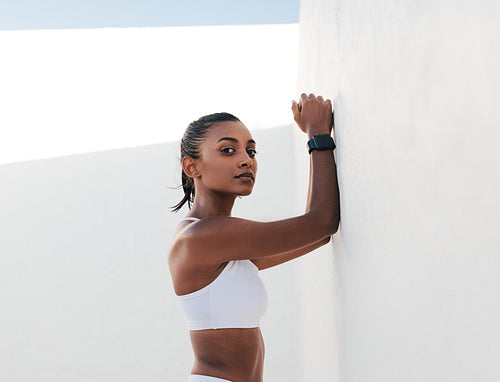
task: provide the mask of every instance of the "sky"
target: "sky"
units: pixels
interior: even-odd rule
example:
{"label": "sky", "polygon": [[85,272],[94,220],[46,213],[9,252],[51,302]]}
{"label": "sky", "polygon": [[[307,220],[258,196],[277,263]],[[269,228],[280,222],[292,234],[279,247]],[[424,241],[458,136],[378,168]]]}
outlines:
{"label": "sky", "polygon": [[[298,23],[279,23],[280,18],[269,20],[270,7],[289,2],[248,2],[236,12],[235,1],[188,1],[171,2],[167,1],[121,2],[121,8],[130,7],[122,18],[146,24],[139,26],[106,24],[99,27],[90,27],[104,22],[104,8],[110,18],[113,1],[82,1],[66,0],[67,4],[87,4],[86,16],[72,23],[69,29],[57,20],[70,21],[63,14],[76,15],[79,9],[66,6],[54,13],[56,1],[44,1],[45,6],[38,14],[34,1],[9,2],[10,10],[5,14],[7,0],[0,0],[0,20],[16,19],[15,12],[21,12],[21,4],[30,11],[15,20],[18,28],[0,31],[0,160],[0,165],[4,164],[98,151],[140,146],[178,140],[189,123],[203,115],[223,111],[237,115],[251,130],[293,124],[289,101],[297,98],[296,82],[298,53]],[[147,26],[144,7],[159,9],[161,4],[164,13],[180,24],[204,24],[187,26]],[[212,12],[223,25],[216,25],[201,6],[188,17],[187,8],[167,7],[169,3],[212,3]],[[225,25],[221,13],[214,10],[216,6],[234,7],[232,21],[240,20],[242,25]],[[273,23],[246,24],[252,19],[258,20],[257,8],[269,16],[259,18]],[[253,4],[252,12],[248,12],[248,4]],[[93,14],[90,5],[95,5]]]}
{"label": "sky", "polygon": [[127,27],[193,26],[210,25],[276,24],[299,23],[299,0],[0,0],[0,30],[53,29],[74,29],[116,27],[122,28]]}

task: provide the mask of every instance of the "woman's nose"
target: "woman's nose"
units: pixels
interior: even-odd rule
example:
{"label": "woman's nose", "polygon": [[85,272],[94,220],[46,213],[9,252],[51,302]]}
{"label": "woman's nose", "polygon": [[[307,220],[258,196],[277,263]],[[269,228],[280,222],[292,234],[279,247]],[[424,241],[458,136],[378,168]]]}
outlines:
{"label": "woman's nose", "polygon": [[250,156],[246,155],[242,157],[239,163],[239,166],[242,167],[251,167],[253,163],[253,159]]}

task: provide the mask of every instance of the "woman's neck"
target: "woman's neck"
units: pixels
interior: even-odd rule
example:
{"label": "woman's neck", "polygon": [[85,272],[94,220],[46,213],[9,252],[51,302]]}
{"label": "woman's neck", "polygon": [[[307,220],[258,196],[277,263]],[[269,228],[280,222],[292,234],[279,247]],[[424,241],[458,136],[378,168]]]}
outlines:
{"label": "woman's neck", "polygon": [[233,195],[225,195],[223,196],[219,194],[201,195],[196,194],[194,202],[189,214],[190,215],[202,218],[217,216],[231,216],[231,213],[234,203],[236,197]]}

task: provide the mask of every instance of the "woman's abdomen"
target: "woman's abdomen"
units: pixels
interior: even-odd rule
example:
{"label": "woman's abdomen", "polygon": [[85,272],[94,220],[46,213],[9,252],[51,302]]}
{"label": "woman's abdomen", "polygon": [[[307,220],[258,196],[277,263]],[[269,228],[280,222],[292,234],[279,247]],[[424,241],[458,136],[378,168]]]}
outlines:
{"label": "woman's abdomen", "polygon": [[191,341],[195,357],[195,362],[193,367],[192,374],[197,374],[211,376],[233,380],[244,380],[261,381],[262,379],[264,356],[264,343],[260,328],[232,328],[228,329],[214,329],[194,331],[190,332]]}

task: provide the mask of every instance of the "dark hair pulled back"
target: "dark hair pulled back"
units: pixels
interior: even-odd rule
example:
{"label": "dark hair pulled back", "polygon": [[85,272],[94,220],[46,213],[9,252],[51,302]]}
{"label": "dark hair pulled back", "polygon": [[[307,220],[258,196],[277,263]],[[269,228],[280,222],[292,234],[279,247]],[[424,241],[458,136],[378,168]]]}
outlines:
{"label": "dark hair pulled back", "polygon": [[[200,145],[204,140],[210,127],[217,122],[230,121],[239,122],[240,120],[232,114],[223,112],[203,116],[189,124],[185,131],[180,143],[180,151],[181,155],[180,160],[181,164],[184,157],[188,156],[194,159],[200,158]],[[179,203],[172,207],[172,212],[178,212],[187,201],[189,210],[194,201],[195,191],[194,182],[192,178],[187,176],[182,169],[182,187],[184,191],[184,197]]]}

